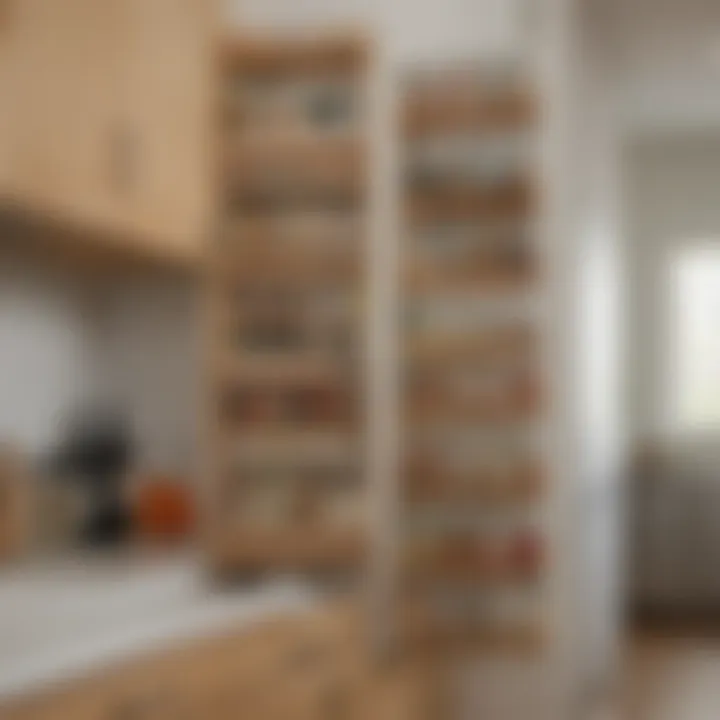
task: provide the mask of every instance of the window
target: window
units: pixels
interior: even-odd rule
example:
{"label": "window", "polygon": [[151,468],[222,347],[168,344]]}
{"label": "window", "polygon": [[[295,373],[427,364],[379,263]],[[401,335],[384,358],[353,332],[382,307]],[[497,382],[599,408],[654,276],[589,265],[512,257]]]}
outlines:
{"label": "window", "polygon": [[716,428],[720,430],[720,244],[714,245],[707,243],[685,247],[674,253],[671,265],[671,310],[672,314],[670,366],[671,423],[675,430],[683,433]]}

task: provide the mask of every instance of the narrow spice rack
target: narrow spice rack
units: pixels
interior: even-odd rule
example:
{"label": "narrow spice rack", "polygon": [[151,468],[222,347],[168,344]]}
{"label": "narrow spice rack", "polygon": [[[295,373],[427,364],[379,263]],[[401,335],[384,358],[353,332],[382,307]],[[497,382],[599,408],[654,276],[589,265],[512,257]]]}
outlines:
{"label": "narrow spice rack", "polygon": [[355,36],[289,38],[252,36],[229,41],[222,51],[219,170],[222,201],[221,216],[207,275],[211,321],[210,424],[209,462],[212,477],[207,538],[214,567],[222,573],[265,572],[359,571],[364,557],[364,436],[362,366],[364,328],[366,192],[366,92],[367,42]]}
{"label": "narrow spice rack", "polygon": [[407,646],[454,649],[537,648],[542,641],[542,583],[547,561],[540,514],[546,480],[537,432],[545,410],[543,379],[539,359],[540,328],[533,314],[533,295],[542,281],[534,233],[535,193],[534,150],[537,110],[530,84],[517,72],[455,67],[411,76],[402,91],[404,214],[403,262],[402,415],[404,419],[399,572],[403,639]]}

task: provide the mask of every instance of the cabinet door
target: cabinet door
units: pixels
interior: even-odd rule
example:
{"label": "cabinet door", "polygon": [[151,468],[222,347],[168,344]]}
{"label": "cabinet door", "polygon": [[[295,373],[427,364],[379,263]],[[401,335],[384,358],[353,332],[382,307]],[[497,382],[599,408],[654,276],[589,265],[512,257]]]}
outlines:
{"label": "cabinet door", "polygon": [[7,182],[9,193],[30,209],[60,214],[74,221],[100,223],[114,222],[121,213],[110,166],[115,129],[118,119],[118,91],[122,58],[122,0],[61,0],[55,3],[44,0],[14,0],[9,11],[7,34],[12,46],[13,90],[13,108],[7,121],[11,144],[8,156]]}
{"label": "cabinet door", "polygon": [[0,74],[0,88],[9,86],[8,114],[0,114],[0,162],[0,181],[3,193],[32,211],[55,214],[60,219],[92,229],[100,244],[112,233],[114,241],[161,254],[197,256],[205,229],[211,195],[209,139],[212,91],[214,0],[11,0],[2,45],[11,77]]}
{"label": "cabinet door", "polygon": [[173,253],[196,253],[206,232],[210,206],[210,123],[212,111],[212,82],[214,2],[207,0],[125,0],[129,31],[126,41],[125,68],[127,143],[130,154],[127,189],[134,229]]}

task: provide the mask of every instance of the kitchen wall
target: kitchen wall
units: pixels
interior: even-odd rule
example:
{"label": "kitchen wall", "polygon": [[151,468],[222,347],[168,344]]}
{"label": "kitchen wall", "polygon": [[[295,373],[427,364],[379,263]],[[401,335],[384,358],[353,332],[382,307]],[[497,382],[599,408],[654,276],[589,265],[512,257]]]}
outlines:
{"label": "kitchen wall", "polygon": [[625,285],[625,257],[621,223],[621,123],[617,81],[622,75],[622,66],[613,50],[614,20],[601,2],[586,2],[579,12],[579,38],[573,164],[570,174],[575,185],[573,207],[574,228],[565,251],[577,267],[571,278],[568,331],[570,338],[570,398],[575,452],[573,485],[568,491],[572,497],[575,559],[576,663],[580,686],[589,699],[610,689],[619,672],[623,615],[623,598],[620,584],[623,552],[622,522],[626,440],[625,413],[623,398],[625,363],[624,331]]}
{"label": "kitchen wall", "polygon": [[669,413],[672,372],[668,356],[671,351],[670,323],[672,315],[669,270],[673,252],[694,241],[720,241],[720,205],[717,190],[720,185],[720,120],[712,130],[688,127],[632,135],[625,144],[626,218],[631,294],[629,328],[630,355],[628,409],[634,446],[662,441],[663,465],[634,477],[631,521],[632,541],[629,580],[630,600],[635,607],[669,613],[684,613],[717,608],[720,596],[717,574],[706,569],[716,567],[720,551],[720,536],[717,532],[720,503],[718,480],[720,460],[716,438],[710,435],[672,439],[672,424]]}
{"label": "kitchen wall", "polygon": [[615,103],[622,125],[624,231],[628,250],[629,275],[628,320],[629,366],[627,410],[630,431],[634,442],[641,443],[662,432],[665,414],[664,401],[667,383],[664,373],[668,303],[662,268],[669,247],[699,237],[717,237],[720,229],[720,212],[714,190],[720,177],[720,96],[716,91],[720,77],[720,45],[717,32],[720,22],[720,4],[704,0],[606,0],[607,11],[612,19],[611,47],[623,71],[617,75]]}
{"label": "kitchen wall", "polygon": [[0,266],[0,441],[10,441],[33,452],[44,452],[55,439],[58,425],[66,411],[94,390],[98,382],[92,324],[92,304],[90,287],[71,273],[39,267],[3,255]]}
{"label": "kitchen wall", "polygon": [[384,41],[391,56],[400,61],[467,58],[503,55],[517,56],[523,50],[522,33],[529,18],[528,9],[531,3],[526,0],[395,0],[391,2],[378,0],[224,0],[227,18],[237,26],[280,27],[347,27],[357,25],[364,27]]}
{"label": "kitchen wall", "polygon": [[44,453],[57,441],[61,420],[83,403],[111,401],[129,414],[139,444],[138,467],[143,470],[195,474],[198,450],[197,434],[200,378],[198,333],[196,312],[197,288],[193,282],[149,273],[112,277],[92,276],[70,267],[59,268],[3,255],[0,265],[0,440],[9,441],[35,455]]}
{"label": "kitchen wall", "polygon": [[201,360],[200,289],[196,279],[167,277],[146,273],[123,279],[117,279],[99,294],[102,311],[95,323],[97,362],[103,396],[110,399],[126,411],[132,422],[138,443],[137,467],[140,471],[177,473],[195,479],[198,466],[202,371]]}
{"label": "kitchen wall", "polygon": [[666,382],[662,370],[666,339],[667,293],[662,289],[661,268],[668,247],[700,235],[714,236],[720,226],[718,208],[712,193],[719,177],[718,146],[720,139],[720,97],[715,90],[720,79],[720,46],[717,31],[720,21],[720,4],[699,0],[606,0],[605,4],[612,23],[610,42],[622,72],[617,75],[615,103],[622,126],[625,232],[628,251],[630,296],[627,335],[630,346],[627,411],[631,434],[640,443],[662,430]]}

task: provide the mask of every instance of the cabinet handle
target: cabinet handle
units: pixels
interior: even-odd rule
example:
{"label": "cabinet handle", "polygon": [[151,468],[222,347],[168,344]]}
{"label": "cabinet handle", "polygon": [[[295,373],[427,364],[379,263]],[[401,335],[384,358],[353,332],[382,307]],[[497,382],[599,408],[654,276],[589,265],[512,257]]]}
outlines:
{"label": "cabinet handle", "polygon": [[140,155],[140,139],[139,134],[134,127],[127,123],[118,123],[111,130],[109,146],[109,183],[112,191],[118,195],[127,196],[133,193],[137,187]]}

